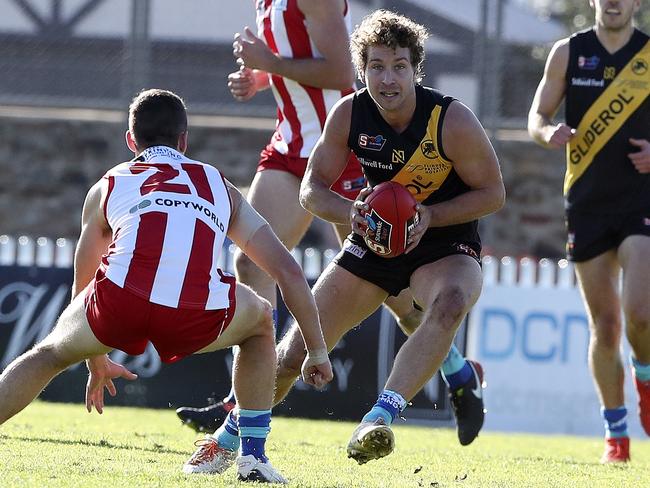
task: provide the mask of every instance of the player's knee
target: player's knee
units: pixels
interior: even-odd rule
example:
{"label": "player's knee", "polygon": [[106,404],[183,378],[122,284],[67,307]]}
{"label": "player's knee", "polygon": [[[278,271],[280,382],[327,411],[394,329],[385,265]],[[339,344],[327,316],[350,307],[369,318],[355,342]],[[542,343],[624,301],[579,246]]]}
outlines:
{"label": "player's knee", "polygon": [[261,297],[260,298],[258,318],[258,322],[257,331],[259,335],[269,336],[274,339],[275,337],[275,333],[273,317],[273,309],[269,301]]}
{"label": "player's knee", "polygon": [[234,268],[237,276],[239,280],[243,282],[247,282],[249,277],[253,275],[259,268],[242,252],[238,250],[235,255],[234,260]]}
{"label": "player's knee", "polygon": [[592,332],[590,336],[590,339],[592,347],[602,351],[608,350],[613,353],[618,354],[621,335],[621,324],[619,318],[613,315],[610,317],[600,317],[597,321],[592,324]]}
{"label": "player's knee", "polygon": [[442,290],[435,299],[428,313],[432,314],[437,324],[446,331],[455,331],[459,324],[474,302],[473,298],[464,290],[459,286],[453,285]]}
{"label": "player's knee", "polygon": [[646,333],[650,328],[650,306],[646,303],[638,303],[626,307],[625,314],[627,327],[638,333]]}

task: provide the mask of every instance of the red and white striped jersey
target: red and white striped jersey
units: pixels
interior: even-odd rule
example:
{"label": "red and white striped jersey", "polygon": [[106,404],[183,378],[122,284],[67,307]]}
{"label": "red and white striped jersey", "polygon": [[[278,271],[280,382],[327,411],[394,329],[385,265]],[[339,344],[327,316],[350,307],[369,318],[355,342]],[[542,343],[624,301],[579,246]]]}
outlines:
{"label": "red and white striped jersey", "polygon": [[231,277],[217,267],[232,211],[230,197],[222,176],[216,168],[187,158],[172,148],[164,146],[156,146],[147,149],[135,160],[117,165],[106,173],[108,192],[103,205],[106,219],[113,232],[113,240],[102,260],[103,270],[107,278],[117,285],[153,303],[181,309],[228,309]]}
{"label": "red and white striped jersey", "polygon": [[[308,158],[322,132],[328,112],[341,97],[354,91],[353,87],[345,91],[322,89],[303,85],[291,79],[274,74],[269,76],[271,87],[278,107],[276,129],[271,141],[272,146],[280,153],[293,157]],[[298,7],[297,0],[256,0],[256,17],[258,35],[274,53],[286,58],[317,58],[322,57],[310,38],[307,29],[304,16]],[[346,2],[344,18],[349,34],[351,29],[350,9]]]}

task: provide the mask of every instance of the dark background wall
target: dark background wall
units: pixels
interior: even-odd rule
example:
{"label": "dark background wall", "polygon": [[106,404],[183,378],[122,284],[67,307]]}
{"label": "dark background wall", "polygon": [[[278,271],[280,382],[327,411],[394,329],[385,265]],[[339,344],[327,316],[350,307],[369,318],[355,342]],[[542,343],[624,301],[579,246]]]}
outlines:
{"label": "dark background wall", "polygon": [[[105,113],[102,120],[83,120],[72,118],[64,120],[40,119],[17,115],[0,117],[0,234],[75,238],[79,233],[80,212],[87,189],[112,166],[132,157],[124,143],[125,121],[121,120],[119,113]],[[486,250],[493,255],[533,255],[539,257],[562,257],[564,245],[563,205],[561,195],[564,170],[563,154],[559,151],[548,151],[530,142],[523,130],[498,133],[495,143],[508,193],[506,206],[500,212],[483,220],[481,232]],[[253,177],[261,148],[268,142],[273,126],[270,120],[197,117],[191,120],[189,157],[216,165],[237,186],[247,186]]]}

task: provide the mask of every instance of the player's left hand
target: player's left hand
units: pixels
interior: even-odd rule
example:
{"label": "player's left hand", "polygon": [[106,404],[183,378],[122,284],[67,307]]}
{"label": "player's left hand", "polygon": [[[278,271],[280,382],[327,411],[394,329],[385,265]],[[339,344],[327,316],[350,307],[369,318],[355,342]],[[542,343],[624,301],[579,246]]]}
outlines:
{"label": "player's left hand", "polygon": [[416,209],[418,216],[418,222],[408,234],[407,247],[404,252],[408,253],[418,245],[422,237],[429,226],[431,220],[430,207],[417,204]]}
{"label": "player's left hand", "polygon": [[637,152],[628,154],[628,156],[639,173],[645,174],[650,172],[650,142],[645,139],[638,139],[630,138],[628,142],[641,149]]}
{"label": "player's left hand", "polygon": [[258,69],[273,73],[273,67],[279,58],[272,52],[262,39],[258,38],[247,25],[244,30],[244,34],[236,33],[233,44],[233,54],[239,64],[251,69]]}
{"label": "player's left hand", "polygon": [[90,358],[85,362],[89,371],[89,375],[86,387],[86,408],[89,413],[92,412],[93,405],[99,414],[103,414],[104,400],[104,389],[105,387],[111,396],[116,396],[116,389],[112,380],[119,377],[129,380],[133,380],[137,379],[137,375],[133,373],[120,364],[113,362],[105,353],[104,355],[96,356]]}

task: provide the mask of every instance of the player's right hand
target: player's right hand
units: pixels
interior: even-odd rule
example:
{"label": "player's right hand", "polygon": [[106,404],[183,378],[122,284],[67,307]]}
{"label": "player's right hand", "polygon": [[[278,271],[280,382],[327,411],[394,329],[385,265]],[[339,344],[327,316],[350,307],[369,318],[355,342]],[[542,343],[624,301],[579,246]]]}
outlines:
{"label": "player's right hand", "polygon": [[365,200],[373,191],[372,187],[364,187],[359,193],[351,208],[350,215],[351,228],[353,232],[363,237],[366,235],[367,229],[367,221],[365,217],[365,214],[370,211],[369,205],[365,203]]}
{"label": "player's right hand", "polygon": [[252,69],[243,67],[241,69],[228,75],[228,87],[233,97],[238,101],[246,101],[252,98],[256,94],[257,90],[254,73]]}
{"label": "player's right hand", "polygon": [[546,142],[550,148],[564,148],[567,143],[573,138],[576,133],[575,129],[570,127],[563,123],[559,123],[549,131],[546,135]]}
{"label": "player's right hand", "polygon": [[333,370],[326,349],[324,349],[316,354],[308,352],[303,362],[301,370],[303,382],[319,389],[323,387],[333,379]]}

